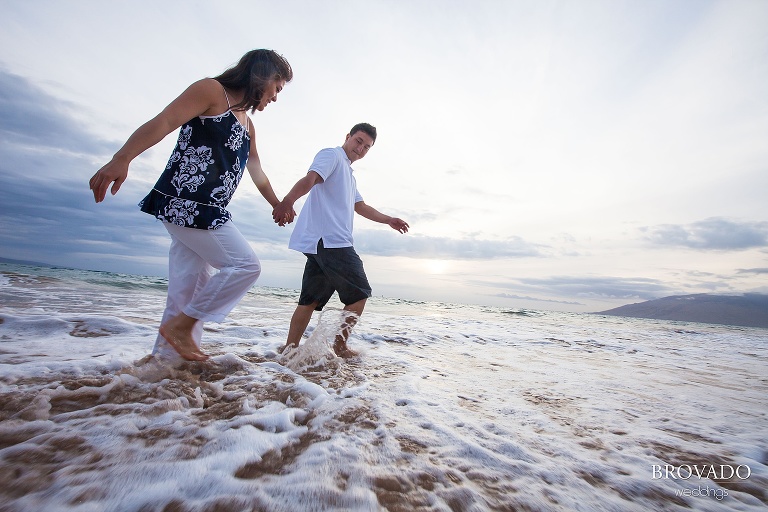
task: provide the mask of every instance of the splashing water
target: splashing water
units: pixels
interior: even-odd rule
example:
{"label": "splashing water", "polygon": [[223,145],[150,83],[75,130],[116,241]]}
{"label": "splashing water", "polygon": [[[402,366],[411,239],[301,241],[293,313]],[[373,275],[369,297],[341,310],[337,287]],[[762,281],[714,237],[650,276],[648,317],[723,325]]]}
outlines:
{"label": "splashing water", "polygon": [[342,335],[358,322],[359,315],[350,311],[333,308],[328,308],[319,315],[318,323],[307,340],[297,347],[287,347],[283,353],[285,366],[299,373],[307,371],[338,366],[338,358],[333,349],[333,345],[337,336]]}

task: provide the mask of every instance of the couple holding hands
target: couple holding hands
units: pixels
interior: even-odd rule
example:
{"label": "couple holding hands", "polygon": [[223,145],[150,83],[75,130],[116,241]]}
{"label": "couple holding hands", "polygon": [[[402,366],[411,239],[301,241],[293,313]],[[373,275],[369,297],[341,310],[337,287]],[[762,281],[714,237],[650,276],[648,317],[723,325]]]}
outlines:
{"label": "couple holding hands", "polygon": [[383,214],[365,203],[358,191],[351,164],[364,157],[376,141],[376,128],[366,122],[354,125],[341,146],[318,151],[306,175],[297,181],[282,201],[278,199],[260,163],[255,142],[255,130],[246,112],[263,111],[294,76],[287,59],[271,50],[258,49],[247,52],[236,65],[217,76],[196,81],[152,119],[137,129],[110,161],[91,178],[90,185],[96,203],[103,201],[109,188],[114,196],[127,177],[129,164],[143,152],[160,142],[165,136],[180,128],[177,142],[166,167],[152,190],[139,204],[141,210],[161,220],[171,238],[167,300],[153,354],[173,360],[208,360],[200,346],[204,322],[221,322],[257,280],[261,271],[260,261],[226,209],[246,168],[261,195],[273,206],[273,219],[280,227],[295,221],[294,202],[309,193],[290,238],[289,248],[304,253],[307,258],[299,301],[290,323],[286,347],[297,347],[314,311],[322,309],[335,291],[349,313],[332,345],[336,355],[347,358],[358,355],[346,346],[349,334],[372,292],[361,261],[353,247],[352,230],[355,213],[404,233],[410,228],[404,220]]}

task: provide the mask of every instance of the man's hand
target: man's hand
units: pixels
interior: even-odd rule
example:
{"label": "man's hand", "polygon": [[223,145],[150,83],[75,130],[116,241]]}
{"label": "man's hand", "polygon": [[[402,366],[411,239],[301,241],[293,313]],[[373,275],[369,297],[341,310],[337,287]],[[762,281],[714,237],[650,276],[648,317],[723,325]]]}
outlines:
{"label": "man's hand", "polygon": [[273,210],[272,214],[274,222],[281,226],[292,223],[296,215],[296,213],[292,205],[287,203],[283,199]]}
{"label": "man's hand", "polygon": [[394,218],[394,217],[389,220],[388,225],[397,231],[401,233],[407,233],[409,229],[408,223],[403,220],[399,218]]}

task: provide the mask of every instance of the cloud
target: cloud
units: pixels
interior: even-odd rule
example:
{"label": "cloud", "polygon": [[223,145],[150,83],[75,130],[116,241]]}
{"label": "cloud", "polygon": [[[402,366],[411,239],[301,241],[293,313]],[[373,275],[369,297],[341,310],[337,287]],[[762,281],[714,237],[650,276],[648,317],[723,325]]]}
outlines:
{"label": "cloud", "polygon": [[[125,185],[120,194],[97,206],[88,187],[89,178],[117,147],[116,142],[105,140],[85,130],[73,107],[52,97],[25,78],[0,70],[0,227],[0,242],[4,256],[82,268],[107,269],[109,260],[116,262],[111,269],[123,269],[130,272],[157,272],[156,264],[149,262],[157,255],[153,251],[168,251],[165,247],[146,243],[156,232],[149,217],[137,221],[136,195],[124,191],[136,188],[139,183]],[[126,266],[120,261],[134,258],[148,264]],[[87,246],[98,251],[84,252]],[[104,244],[93,244],[95,240]]]}
{"label": "cloud", "polygon": [[743,250],[768,246],[768,222],[739,222],[717,217],[713,217],[687,225],[680,225],[666,224],[642,229],[648,233],[647,239],[656,245],[684,247],[695,249],[714,250]]}
{"label": "cloud", "polygon": [[583,305],[583,303],[574,301],[566,301],[560,300],[544,299],[535,297],[518,295],[506,293],[500,293],[493,296],[508,299],[522,300],[539,302],[552,303],[572,305]]}
{"label": "cloud", "polygon": [[768,274],[768,268],[754,268],[750,269],[739,269],[736,273],[743,274]]}
{"label": "cloud", "polygon": [[471,236],[461,239],[408,234],[404,236],[393,231],[371,230],[363,230],[355,234],[355,247],[362,254],[369,254],[383,256],[402,256],[421,259],[447,259],[470,260],[480,259],[485,260],[542,256],[539,246],[529,243],[519,237],[510,237],[504,240],[498,240],[478,239]]}
{"label": "cloud", "polygon": [[510,284],[516,287],[522,285],[529,290],[561,297],[572,297],[600,299],[639,299],[650,300],[675,293],[664,281],[647,278],[631,278],[604,276],[553,276],[545,278],[521,278],[517,280],[518,285]]}
{"label": "cloud", "polygon": [[[4,248],[2,256],[79,267],[138,273],[156,274],[165,272],[165,265],[158,265],[167,256],[167,240],[164,231],[156,220],[138,211],[137,204],[150,185],[140,177],[158,175],[140,157],[132,163],[130,176],[116,196],[108,195],[104,204],[94,204],[87,181],[118,147],[119,143],[105,140],[85,130],[77,119],[75,107],[55,99],[26,78],[0,70],[0,203],[4,205],[0,215],[0,243]],[[419,258],[484,260],[541,256],[540,248],[517,236],[499,240],[482,239],[473,234],[464,235],[463,239],[410,234],[403,236],[391,230],[356,230],[355,236],[356,246],[362,254]],[[271,208],[251,185],[247,185],[239,190],[230,207],[234,221],[246,237],[271,259],[290,259],[293,255],[286,249],[291,229],[279,228],[271,220]],[[416,216],[423,221],[434,218],[428,211]]]}
{"label": "cloud", "polygon": [[[118,146],[117,142],[104,140],[84,129],[77,119],[75,107],[55,99],[26,78],[0,70],[0,203],[4,205],[0,215],[0,244],[5,248],[2,256],[80,267],[150,274],[164,273],[166,267],[157,263],[167,256],[167,240],[157,221],[139,211],[136,204],[143,196],[149,185],[140,177],[156,175],[141,158],[131,164],[131,175],[116,196],[108,195],[104,203],[96,205],[88,188],[88,179]],[[518,237],[496,240],[482,239],[470,234],[461,239],[410,234],[403,236],[391,230],[357,230],[355,236],[356,246],[362,254],[462,260],[515,258],[541,255],[540,248]],[[230,207],[234,221],[246,237],[271,259],[291,259],[287,244],[291,229],[278,228],[271,220],[271,208],[252,186],[241,187]],[[425,210],[418,218],[423,221],[433,219]]]}
{"label": "cloud", "polygon": [[82,128],[84,122],[75,119],[76,106],[52,97],[22,77],[0,69],[0,134],[5,142],[49,150],[55,149],[96,154],[108,152],[110,147],[114,145],[95,137]]}
{"label": "cloud", "polygon": [[[117,195],[108,194],[104,204],[95,204],[87,181],[119,146],[118,142],[105,140],[82,128],[74,107],[53,98],[26,78],[0,70],[0,224],[0,245],[3,249],[2,256],[62,265],[151,275],[165,273],[169,239],[158,221],[139,211],[137,204],[151,186],[141,176],[157,176],[160,171],[151,169],[140,157],[131,164],[131,174]],[[247,238],[260,247],[274,247],[270,254],[286,253],[289,232],[276,226],[271,220],[271,208],[259,194],[240,189],[231,209],[238,226]]]}

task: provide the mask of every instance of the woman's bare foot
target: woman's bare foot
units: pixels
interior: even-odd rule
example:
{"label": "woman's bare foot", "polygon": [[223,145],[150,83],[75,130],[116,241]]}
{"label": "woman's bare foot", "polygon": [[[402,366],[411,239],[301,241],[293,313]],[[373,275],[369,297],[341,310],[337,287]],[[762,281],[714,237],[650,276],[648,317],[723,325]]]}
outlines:
{"label": "woman's bare foot", "polygon": [[192,336],[192,328],[197,320],[182,313],[170,319],[164,324],[160,326],[159,331],[162,336],[179,354],[183,359],[194,361],[203,361],[209,359],[209,356],[201,351],[197,346]]}
{"label": "woman's bare foot", "polygon": [[345,342],[341,342],[337,340],[334,344],[333,347],[335,354],[338,356],[346,359],[355,357],[359,355],[358,353],[348,348]]}

